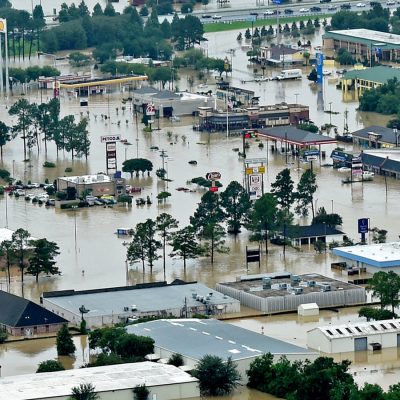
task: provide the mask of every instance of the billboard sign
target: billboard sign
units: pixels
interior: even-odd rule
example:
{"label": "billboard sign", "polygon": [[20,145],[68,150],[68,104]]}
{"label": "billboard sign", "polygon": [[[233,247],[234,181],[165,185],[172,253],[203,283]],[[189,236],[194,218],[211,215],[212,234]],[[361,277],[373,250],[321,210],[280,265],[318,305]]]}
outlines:
{"label": "billboard sign", "polygon": [[262,195],[262,174],[251,174],[253,175],[249,175],[249,192],[250,200],[255,200],[261,197]]}
{"label": "billboard sign", "polygon": [[116,143],[115,141],[113,142],[106,142],[106,162],[107,174],[111,173],[115,173],[117,169],[117,156],[116,147]]}
{"label": "billboard sign", "polygon": [[369,219],[367,218],[362,218],[358,219],[358,233],[363,234],[368,233],[369,229]]}
{"label": "billboard sign", "polygon": [[324,57],[322,53],[317,53],[316,56],[317,65],[316,69],[317,73],[317,83],[322,84],[323,80],[323,67]]}
{"label": "billboard sign", "polygon": [[209,180],[217,180],[221,179],[221,174],[218,172],[210,172],[206,174],[206,179]]}
{"label": "billboard sign", "polygon": [[120,141],[121,139],[121,135],[119,134],[115,134],[117,135],[113,135],[101,136],[101,143],[105,143],[112,142]]}
{"label": "billboard sign", "polygon": [[151,115],[155,115],[155,108],[154,104],[150,103],[148,105],[147,103],[146,111],[146,115],[151,116]]}
{"label": "billboard sign", "polygon": [[319,150],[306,150],[308,151],[304,151],[304,155],[305,157],[310,156],[319,156],[320,154]]}

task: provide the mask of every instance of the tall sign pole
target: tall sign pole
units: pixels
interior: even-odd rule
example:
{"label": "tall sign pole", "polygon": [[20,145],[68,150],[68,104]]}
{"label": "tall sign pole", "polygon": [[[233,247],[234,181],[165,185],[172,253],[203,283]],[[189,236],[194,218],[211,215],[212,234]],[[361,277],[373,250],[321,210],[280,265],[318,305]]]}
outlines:
{"label": "tall sign pole", "polygon": [[0,96],[2,96],[4,92],[3,81],[3,62],[2,45],[2,37],[0,32]]}

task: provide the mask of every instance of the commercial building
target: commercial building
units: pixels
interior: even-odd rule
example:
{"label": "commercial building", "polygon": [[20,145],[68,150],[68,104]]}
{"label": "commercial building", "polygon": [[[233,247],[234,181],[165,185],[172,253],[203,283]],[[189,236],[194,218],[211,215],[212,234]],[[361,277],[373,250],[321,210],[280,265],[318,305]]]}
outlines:
{"label": "commercial building", "polygon": [[0,400],[69,400],[73,389],[83,383],[92,384],[100,400],[133,400],[132,389],[139,385],[146,385],[150,392],[149,397],[154,400],[172,400],[199,397],[198,380],[177,367],[150,362],[142,362],[87,368],[82,368],[63,371],[35,374],[12,376],[0,379]]}
{"label": "commercial building", "polygon": [[240,300],[242,306],[246,306],[260,311],[264,313],[269,314],[293,311],[297,311],[299,305],[307,303],[316,303],[320,308],[335,307],[362,304],[366,302],[366,293],[365,288],[316,274],[294,275],[290,273],[275,273],[277,274],[254,275],[240,277],[234,282],[219,283],[216,287],[218,291],[236,299]]}
{"label": "commercial building", "polygon": [[302,66],[306,60],[303,56],[304,52],[309,52],[303,48],[294,48],[283,45],[279,46],[271,46],[273,47],[261,46],[260,49],[260,60],[262,65],[263,63],[275,66],[296,65]]}
{"label": "commercial building", "polygon": [[328,56],[335,57],[340,48],[350,52],[355,59],[361,59],[370,62],[372,59],[372,64],[377,61],[397,61],[400,57],[400,35],[366,29],[349,29],[345,30],[339,30],[326,32],[323,36],[323,52]]}
{"label": "commercial building", "polygon": [[400,267],[400,242],[393,242],[389,243],[382,243],[367,245],[359,245],[344,247],[340,247],[332,249],[333,254],[341,258],[340,259],[353,267],[366,268],[366,272],[374,273],[381,269],[391,269]]}
{"label": "commercial building", "polygon": [[198,108],[199,118],[199,130],[218,131],[226,131],[227,123],[229,130],[233,130],[249,128],[262,128],[268,126],[287,126],[292,124],[296,125],[302,121],[309,120],[309,107],[305,105],[281,103],[281,104],[262,106],[254,106],[237,109],[228,112],[221,110],[215,110],[211,107],[202,106]]}
{"label": "commercial building", "polygon": [[211,96],[186,92],[175,92],[168,90],[163,90],[161,91],[152,87],[145,86],[132,92],[132,100],[134,110],[141,113],[145,113],[148,104],[153,104],[156,112],[156,116],[165,117],[170,117],[174,115],[194,115],[197,111],[198,107],[203,106],[211,106],[214,104],[214,100]]}
{"label": "commercial building", "polygon": [[392,319],[386,320],[367,322],[356,322],[343,325],[331,325],[315,328],[307,332],[307,345],[311,348],[316,349],[325,353],[338,353],[358,351],[375,350],[383,348],[400,347],[400,319]]}
{"label": "commercial building", "polygon": [[354,90],[357,98],[366,90],[379,87],[386,83],[391,79],[400,79],[400,68],[398,68],[387,66],[377,66],[372,68],[354,69],[343,74],[340,80],[340,83],[342,91],[345,95],[350,90]]}
{"label": "commercial building", "polygon": [[59,177],[57,180],[57,191],[64,191],[71,187],[75,188],[77,196],[81,196],[82,192],[88,193],[89,191],[93,196],[112,195],[118,195],[125,194],[125,178],[112,178],[107,175],[98,173],[100,174],[77,176]]}
{"label": "commercial building", "polygon": [[[368,127],[360,129],[352,133],[353,138],[353,142],[361,147],[366,148],[380,149],[383,148],[393,148],[399,146],[399,138],[400,132],[397,128],[393,129],[381,126],[368,126]],[[399,79],[400,81],[400,74]]]}
{"label": "commercial building", "polygon": [[197,282],[191,282],[187,283],[176,279],[173,283],[169,284],[162,282],[123,287],[77,291],[73,290],[68,290],[43,293],[41,300],[44,307],[62,316],[77,326],[81,322],[82,309],[86,310],[84,317],[89,327],[98,327],[127,321],[128,319],[146,316],[177,317],[190,317],[195,314],[213,315],[240,312],[240,302],[234,299],[224,295]]}
{"label": "commercial building", "polygon": [[288,226],[281,230],[276,237],[283,240],[285,239],[290,241],[293,246],[299,246],[306,245],[310,246],[314,244],[317,240],[327,244],[334,242],[339,242],[343,241],[344,233],[338,229],[328,226],[325,224],[315,224],[313,225],[304,226],[294,225]]}
{"label": "commercial building", "polygon": [[42,333],[58,332],[62,325],[68,322],[66,319],[50,311],[31,301],[4,291],[0,289],[0,329],[5,330],[9,335],[18,336],[30,336]]}
{"label": "commercial building", "polygon": [[245,372],[249,367],[250,363],[257,357],[269,352],[278,360],[281,356],[285,356],[291,361],[313,360],[317,354],[299,346],[286,342],[230,324],[213,319],[184,319],[182,320],[158,320],[145,323],[130,325],[127,328],[128,333],[133,333],[137,335],[149,336],[155,340],[155,353],[163,359],[168,359],[172,354],[177,353],[182,354],[186,368],[193,368],[201,358],[208,354],[212,354],[226,360],[230,357],[237,365],[243,381],[247,380]]}
{"label": "commercial building", "polygon": [[375,173],[377,175],[381,175],[394,178],[396,179],[400,179],[400,150],[396,148],[397,149],[392,149],[364,150],[362,153],[362,160],[364,168]]}

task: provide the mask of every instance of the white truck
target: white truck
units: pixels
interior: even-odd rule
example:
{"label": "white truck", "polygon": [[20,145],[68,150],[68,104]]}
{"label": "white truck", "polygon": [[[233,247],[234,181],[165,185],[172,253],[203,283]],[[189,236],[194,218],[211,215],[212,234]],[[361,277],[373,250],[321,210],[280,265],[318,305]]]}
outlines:
{"label": "white truck", "polygon": [[301,79],[302,75],[302,73],[301,69],[291,69],[287,70],[282,70],[280,74],[275,78],[278,80],[297,79]]}

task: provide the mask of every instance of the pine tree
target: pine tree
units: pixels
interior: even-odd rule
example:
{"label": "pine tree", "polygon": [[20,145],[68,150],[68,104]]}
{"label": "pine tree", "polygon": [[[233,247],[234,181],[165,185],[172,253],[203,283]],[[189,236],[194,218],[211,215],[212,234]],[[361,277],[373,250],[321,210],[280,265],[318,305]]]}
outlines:
{"label": "pine tree", "polygon": [[64,324],[60,329],[57,334],[57,338],[56,342],[57,346],[57,354],[60,356],[67,356],[72,355],[76,352],[76,347],[74,343],[73,342],[71,333],[69,332],[68,325]]}

